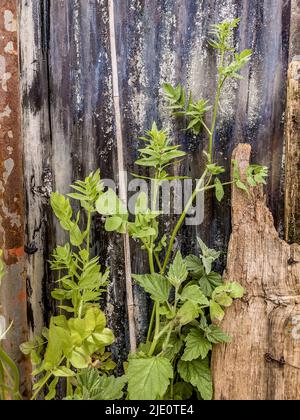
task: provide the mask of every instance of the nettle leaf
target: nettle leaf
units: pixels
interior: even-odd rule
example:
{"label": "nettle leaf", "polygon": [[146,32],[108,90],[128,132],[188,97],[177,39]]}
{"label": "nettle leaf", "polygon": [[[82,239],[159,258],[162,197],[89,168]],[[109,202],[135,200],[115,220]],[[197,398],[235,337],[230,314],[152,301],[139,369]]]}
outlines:
{"label": "nettle leaf", "polygon": [[194,255],[189,255],[191,256],[186,257],[185,262],[186,260],[186,265],[188,270],[192,275],[197,277],[202,276],[205,274],[204,266],[203,265],[202,260],[198,257]]}
{"label": "nettle leaf", "polygon": [[129,361],[127,373],[128,383],[128,395],[130,400],[154,400],[162,398],[165,394],[170,383],[170,379],[172,379],[174,375],[172,365],[168,359],[164,357],[156,356],[158,357],[140,358],[130,358]]}
{"label": "nettle leaf", "polygon": [[186,325],[188,324],[197,318],[198,318],[200,311],[200,309],[197,304],[194,303],[190,301],[186,301],[180,309],[178,310],[176,318],[181,325]]}
{"label": "nettle leaf", "polygon": [[225,192],[224,193],[224,188],[219,178],[216,178],[215,181],[215,187],[216,197],[219,202],[221,202],[223,200]]}
{"label": "nettle leaf", "polygon": [[171,336],[167,347],[163,346],[165,345],[163,343],[162,349],[164,353],[164,357],[171,361],[179,354],[184,345],[184,343],[182,339],[178,334],[174,333]]}
{"label": "nettle leaf", "polygon": [[184,401],[190,400],[193,394],[193,388],[191,384],[184,382],[178,382],[174,385],[173,392],[174,400],[177,401],[181,400]]}
{"label": "nettle leaf", "polygon": [[216,320],[218,321],[222,321],[225,315],[224,311],[221,306],[221,305],[216,302],[212,300],[210,302],[210,316],[212,321]]}
{"label": "nettle leaf", "polygon": [[227,307],[231,306],[233,299],[241,299],[244,295],[244,288],[237,282],[233,282],[231,283],[227,283],[221,286],[217,287],[214,291],[212,295],[212,299],[221,305]]}
{"label": "nettle leaf", "polygon": [[212,270],[212,264],[220,257],[221,253],[207,247],[205,243],[199,238],[198,237],[198,242],[200,246],[202,253],[200,257],[202,261],[205,268],[206,274],[210,274]]}
{"label": "nettle leaf", "polygon": [[231,339],[227,334],[223,332],[219,326],[213,324],[206,328],[205,329],[204,334],[208,341],[214,344],[228,343],[232,340]]}
{"label": "nettle leaf", "polygon": [[226,343],[230,343],[231,342],[231,338],[225,333],[221,330],[219,326],[213,324],[208,327],[204,333],[204,334],[208,341],[212,343],[214,345]]}
{"label": "nettle leaf", "polygon": [[199,392],[203,400],[211,400],[213,396],[213,387],[211,373],[209,365],[208,359],[203,360],[199,359],[197,360],[189,361],[185,361],[181,360],[178,364],[178,371],[181,377],[184,381],[192,384]]}
{"label": "nettle leaf", "polygon": [[198,304],[203,307],[205,307],[209,306],[209,302],[208,300],[199,287],[200,286],[194,285],[189,285],[191,286],[186,286],[183,290],[181,294],[181,300],[185,301],[185,300]]}
{"label": "nettle leaf", "polygon": [[96,369],[86,369],[79,373],[77,377],[78,386],[75,392],[75,399],[86,400],[118,400],[122,398],[124,393],[123,390],[125,385],[127,381],[125,376],[116,378],[112,376],[101,375]]}
{"label": "nettle leaf", "polygon": [[217,273],[213,272],[209,273],[211,274],[206,274],[202,276],[199,283],[200,287],[203,292],[207,297],[211,297],[213,292],[214,291],[216,287],[220,286],[223,284],[223,280],[221,275]]}
{"label": "nettle leaf", "polygon": [[212,350],[212,346],[210,342],[206,339],[201,331],[193,327],[185,339],[186,345],[184,353],[182,357],[182,361],[191,361],[200,358],[205,359],[210,351]]}
{"label": "nettle leaf", "polygon": [[182,256],[180,252],[178,252],[173,262],[170,267],[168,275],[168,279],[171,284],[176,288],[180,287],[181,284],[187,279],[188,275],[188,273],[186,263]]}
{"label": "nettle leaf", "polygon": [[168,301],[171,289],[171,286],[167,279],[163,276],[158,274],[148,274],[144,275],[132,275],[133,278],[146,292],[150,294],[152,299],[159,302],[164,302]]}

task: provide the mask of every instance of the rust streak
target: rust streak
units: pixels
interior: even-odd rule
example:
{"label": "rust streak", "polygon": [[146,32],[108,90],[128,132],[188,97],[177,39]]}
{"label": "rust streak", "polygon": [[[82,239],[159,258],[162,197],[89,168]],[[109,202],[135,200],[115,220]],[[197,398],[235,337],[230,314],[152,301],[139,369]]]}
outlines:
{"label": "rust streak", "polygon": [[0,248],[4,248],[7,268],[7,275],[5,280],[2,284],[0,296],[3,314],[8,323],[13,321],[13,327],[8,338],[5,342],[5,348],[14,360],[19,363],[22,382],[22,391],[26,396],[31,384],[27,373],[29,366],[20,353],[19,346],[27,338],[26,301],[26,279],[24,265],[24,209],[22,147],[20,108],[20,95],[18,49],[17,0],[0,0],[0,142]]}

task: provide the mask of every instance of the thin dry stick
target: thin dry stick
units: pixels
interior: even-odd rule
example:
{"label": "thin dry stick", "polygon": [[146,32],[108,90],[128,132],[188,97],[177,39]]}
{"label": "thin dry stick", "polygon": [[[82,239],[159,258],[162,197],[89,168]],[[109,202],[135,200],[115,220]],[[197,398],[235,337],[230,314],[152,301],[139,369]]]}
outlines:
{"label": "thin dry stick", "polygon": [[[114,5],[114,0],[108,0],[109,10],[110,39],[111,55],[112,77],[114,103],[116,126],[117,148],[118,156],[119,178],[119,192],[120,198],[127,207],[127,199],[126,176],[124,160],[124,155],[123,140],[121,118],[118,71],[116,44],[115,22]],[[134,313],[134,304],[131,267],[130,242],[128,232],[124,236],[124,247],[125,265],[126,287],[129,328],[130,343],[131,351],[136,352],[137,345],[136,338],[135,318]]]}

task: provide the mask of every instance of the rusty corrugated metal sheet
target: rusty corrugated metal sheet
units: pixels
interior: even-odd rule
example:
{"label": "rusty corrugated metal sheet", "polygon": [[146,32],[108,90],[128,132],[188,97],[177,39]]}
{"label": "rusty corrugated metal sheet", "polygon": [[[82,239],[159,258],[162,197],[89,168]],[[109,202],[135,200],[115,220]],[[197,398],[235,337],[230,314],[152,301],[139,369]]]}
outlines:
{"label": "rusty corrugated metal sheet", "polygon": [[[164,81],[183,82],[195,90],[195,96],[211,96],[216,82],[216,58],[207,41],[211,24],[226,18],[241,16],[241,28],[234,35],[240,48],[253,47],[254,55],[251,64],[244,72],[245,80],[239,85],[232,83],[228,85],[222,103],[222,112],[218,122],[219,134],[216,139],[219,162],[229,168],[232,150],[238,142],[248,142],[252,145],[256,161],[267,164],[271,169],[268,197],[278,228],[282,228],[283,201],[281,187],[283,148],[283,129],[288,58],[290,6],[290,0],[114,0],[120,96],[124,146],[128,171],[139,170],[133,166],[139,145],[138,138],[154,119],[170,129],[176,142],[181,142],[192,155],[181,171],[195,176],[199,176],[204,140],[187,134],[174,124],[164,108],[160,87]],[[69,183],[100,166],[104,178],[114,178],[118,168],[113,103],[108,4],[107,0],[76,0],[44,1],[20,0],[21,54],[26,202],[26,230],[28,245],[36,252],[30,256],[27,270],[30,287],[31,327],[38,331],[53,309],[49,294],[53,281],[47,266],[47,260],[55,243],[65,241],[49,211],[48,196],[53,188],[64,192]],[[107,306],[118,340],[114,351],[120,358],[125,357],[128,346],[125,300],[125,285],[122,238],[107,236],[102,230],[100,221],[94,219],[94,251],[101,256],[102,262],[112,265],[112,277]],[[220,205],[208,199],[205,221],[198,229],[185,227],[178,244],[186,252],[194,250],[196,234],[202,235],[204,240],[226,252],[230,229],[230,195],[228,191],[224,205]],[[149,309],[145,295],[135,288],[136,318],[139,329],[139,338],[143,337]],[[133,271],[149,270],[142,254],[132,242]]]}
{"label": "rusty corrugated metal sheet", "polygon": [[24,258],[24,211],[23,188],[22,145],[20,119],[19,70],[18,59],[17,14],[17,1],[9,0],[0,0],[0,7],[0,247],[4,249],[5,260],[7,267],[7,275],[2,284],[2,290],[0,298],[4,316],[8,325],[13,320],[13,328],[4,344],[6,349],[15,361],[19,362],[23,375],[22,391],[26,393],[27,383],[26,372],[28,367],[19,350],[19,345],[27,339],[26,292],[26,282]]}

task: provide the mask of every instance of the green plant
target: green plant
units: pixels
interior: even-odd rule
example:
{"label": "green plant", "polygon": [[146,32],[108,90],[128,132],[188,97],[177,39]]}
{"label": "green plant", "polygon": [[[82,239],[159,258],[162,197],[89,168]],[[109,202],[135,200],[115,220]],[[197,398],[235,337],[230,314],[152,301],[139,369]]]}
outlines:
{"label": "green plant", "polygon": [[[1,330],[1,323],[0,326],[0,400],[10,399],[15,400],[22,399],[19,391],[20,383],[20,377],[19,373],[18,368],[14,362],[4,350],[2,346],[2,342],[5,338],[12,326],[12,324],[4,331]],[[0,249],[0,287],[2,279],[5,275],[5,268],[4,263],[2,259],[3,253]]]}
{"label": "green plant", "polygon": [[[222,182],[219,176],[226,171],[214,161],[214,139],[222,89],[229,78],[241,79],[240,70],[250,61],[251,51],[247,50],[237,53],[236,49],[231,45],[232,33],[239,23],[238,19],[213,26],[211,46],[217,50],[219,59],[217,90],[212,108],[206,98],[193,101],[193,95],[180,86],[174,87],[169,84],[164,85],[165,94],[174,117],[187,119],[187,130],[192,130],[197,136],[203,128],[208,135],[208,148],[205,154],[207,161],[202,175],[195,188],[170,237],[159,230],[159,213],[156,209],[158,200],[158,191],[163,181],[181,179],[171,175],[167,170],[185,156],[185,152],[181,151],[179,146],[173,146],[166,130],[159,130],[155,123],[142,139],[146,146],[139,150],[140,157],[135,164],[150,169],[151,177],[138,176],[152,181],[154,188],[150,206],[146,193],[141,193],[136,203],[135,220],[131,222],[126,208],[113,191],[109,190],[97,199],[96,208],[98,212],[106,217],[106,231],[128,232],[135,239],[140,241],[142,249],[148,253],[150,273],[145,275],[133,275],[134,280],[150,295],[153,302],[153,309],[146,343],[141,344],[137,353],[129,356],[127,371],[128,399],[188,399],[194,392],[202,399],[212,399],[212,386],[209,357],[213,345],[229,341],[229,337],[215,324],[224,317],[224,309],[232,304],[233,300],[242,297],[244,291],[238,283],[223,283],[222,277],[212,270],[214,262],[219,258],[220,253],[208,248],[199,238],[200,256],[189,256],[185,258],[178,251],[172,260],[175,240],[192,204],[199,193],[214,190],[218,201],[223,199],[225,186],[234,184],[239,188],[248,192],[248,185],[242,182],[237,164],[233,162],[234,172],[233,181]],[[247,171],[247,183],[251,186],[266,182],[267,168],[252,164]],[[212,119],[210,127],[206,122],[206,115],[212,109]]]}
{"label": "green plant", "polygon": [[[103,188],[100,178],[100,172],[96,171],[83,181],[78,181],[71,188],[75,191],[66,197],[58,193],[52,193],[51,198],[51,206],[63,229],[69,234],[70,242],[63,246],[59,246],[55,249],[51,263],[51,269],[58,274],[57,287],[52,293],[52,297],[60,302],[59,307],[61,314],[51,318],[50,327],[43,330],[41,336],[36,336],[31,342],[25,343],[20,347],[23,353],[31,356],[32,363],[34,367],[33,376],[38,377],[38,381],[34,384],[34,394],[32,399],[36,399],[44,389],[48,389],[45,399],[50,400],[56,397],[56,389],[60,378],[66,378],[66,398],[72,398],[74,394],[78,396],[83,386],[85,369],[90,369],[90,376],[98,378],[97,382],[111,383],[109,375],[116,366],[106,348],[114,342],[114,336],[112,331],[106,327],[106,316],[99,308],[98,303],[105,289],[109,275],[108,269],[102,274],[98,256],[92,259],[90,249],[90,236],[92,215],[96,212],[95,203],[103,193]],[[74,218],[70,198],[79,201],[81,209]],[[86,227],[82,232],[79,225],[85,215]]]}

